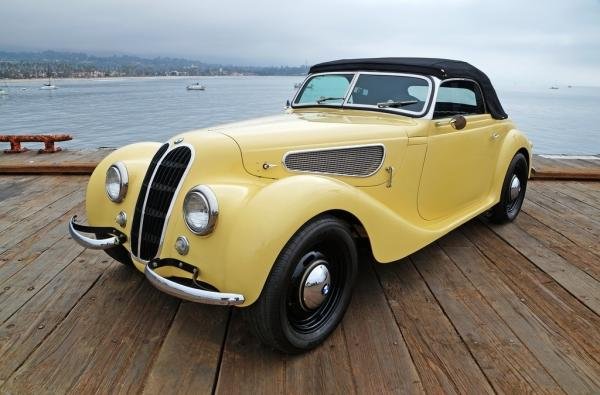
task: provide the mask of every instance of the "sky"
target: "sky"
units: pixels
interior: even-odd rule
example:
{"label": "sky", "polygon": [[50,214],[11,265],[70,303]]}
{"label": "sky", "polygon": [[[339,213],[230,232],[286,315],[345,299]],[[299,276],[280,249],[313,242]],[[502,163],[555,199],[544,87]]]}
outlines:
{"label": "sky", "polygon": [[0,50],[65,50],[103,55],[122,54],[182,57],[204,62],[246,65],[301,65],[342,58],[394,56],[441,57],[468,61],[485,71],[493,80],[506,84],[547,84],[600,85],[600,0],[513,0],[493,1],[457,0],[311,0],[305,1],[237,0],[0,0]]}

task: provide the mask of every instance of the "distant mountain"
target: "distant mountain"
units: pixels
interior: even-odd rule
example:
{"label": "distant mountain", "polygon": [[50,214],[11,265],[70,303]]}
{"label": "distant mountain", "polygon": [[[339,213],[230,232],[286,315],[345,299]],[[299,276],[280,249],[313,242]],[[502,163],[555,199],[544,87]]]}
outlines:
{"label": "distant mountain", "polygon": [[122,76],[155,76],[178,75],[200,76],[205,75],[305,75],[308,70],[308,66],[272,66],[268,67],[209,64],[194,60],[167,57],[145,58],[127,55],[97,56],[80,53],[49,51],[37,52],[10,52],[0,51],[0,78],[47,78],[49,73],[51,77],[79,77],[84,78]]}

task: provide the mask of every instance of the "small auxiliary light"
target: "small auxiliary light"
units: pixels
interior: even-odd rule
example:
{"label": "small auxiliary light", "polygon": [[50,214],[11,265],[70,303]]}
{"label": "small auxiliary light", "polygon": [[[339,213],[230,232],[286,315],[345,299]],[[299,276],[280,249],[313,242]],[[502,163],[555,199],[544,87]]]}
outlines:
{"label": "small auxiliary light", "polygon": [[115,220],[117,221],[115,222],[123,228],[126,226],[127,220],[127,216],[125,212],[124,211],[120,211],[117,215]]}
{"label": "small auxiliary light", "polygon": [[175,248],[177,252],[181,255],[186,255],[189,251],[189,243],[186,237],[182,236],[179,236],[176,240],[175,244]]}

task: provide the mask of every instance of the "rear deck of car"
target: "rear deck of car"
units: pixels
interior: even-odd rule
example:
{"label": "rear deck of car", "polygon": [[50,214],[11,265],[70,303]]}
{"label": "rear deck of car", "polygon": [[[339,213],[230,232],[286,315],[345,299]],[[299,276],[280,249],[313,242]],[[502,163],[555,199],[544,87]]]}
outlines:
{"label": "rear deck of car", "polygon": [[[38,165],[27,156],[0,158],[0,253],[0,393],[86,392],[284,393],[449,392],[478,393],[509,392],[600,393],[600,181],[531,181],[521,215],[511,224],[494,227],[476,218],[432,245],[394,264],[374,265],[366,252],[362,254],[358,285],[343,323],[321,347],[301,356],[284,356],[264,348],[246,327],[237,310],[182,302],[156,290],[138,272],[113,261],[101,252],[85,250],[67,237],[66,224],[72,215],[82,213],[87,175],[6,175],[6,171],[28,173],[27,166]],[[574,162],[537,158],[539,178],[570,165],[571,178],[599,173],[600,160]],[[93,156],[64,153],[51,158],[65,166],[53,172],[68,172],[68,162],[86,161]]]}

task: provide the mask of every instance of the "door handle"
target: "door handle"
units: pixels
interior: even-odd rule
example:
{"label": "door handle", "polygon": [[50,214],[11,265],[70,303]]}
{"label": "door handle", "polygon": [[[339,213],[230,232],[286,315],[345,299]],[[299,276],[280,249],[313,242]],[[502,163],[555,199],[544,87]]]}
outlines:
{"label": "door handle", "polygon": [[500,134],[496,132],[493,132],[491,136],[491,139],[494,140],[498,139],[500,136]]}

